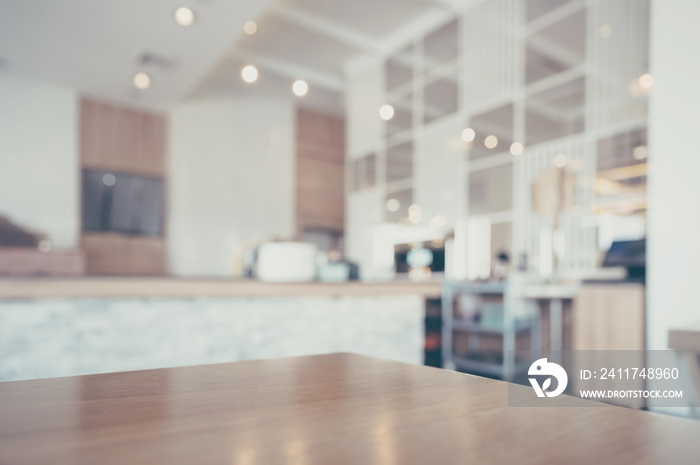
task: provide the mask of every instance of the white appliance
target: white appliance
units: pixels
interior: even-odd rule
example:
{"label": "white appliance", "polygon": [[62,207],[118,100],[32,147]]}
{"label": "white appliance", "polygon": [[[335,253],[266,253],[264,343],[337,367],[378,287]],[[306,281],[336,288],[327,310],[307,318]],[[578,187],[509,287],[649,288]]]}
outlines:
{"label": "white appliance", "polygon": [[313,281],[316,277],[316,256],[317,250],[314,244],[298,242],[272,242],[261,245],[258,250],[257,267],[257,276],[261,281],[272,282],[304,282]]}

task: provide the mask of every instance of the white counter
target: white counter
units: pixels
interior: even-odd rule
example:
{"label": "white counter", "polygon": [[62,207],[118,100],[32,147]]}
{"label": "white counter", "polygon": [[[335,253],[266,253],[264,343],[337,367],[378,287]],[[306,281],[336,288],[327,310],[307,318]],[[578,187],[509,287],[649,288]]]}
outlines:
{"label": "white counter", "polygon": [[253,280],[182,279],[174,278],[134,278],[90,278],[68,279],[0,279],[0,299],[63,298],[185,298],[208,297],[260,297],[283,296],[332,296],[415,295],[427,298],[436,298],[440,296],[441,282],[412,282],[408,281],[325,283],[265,283]]}

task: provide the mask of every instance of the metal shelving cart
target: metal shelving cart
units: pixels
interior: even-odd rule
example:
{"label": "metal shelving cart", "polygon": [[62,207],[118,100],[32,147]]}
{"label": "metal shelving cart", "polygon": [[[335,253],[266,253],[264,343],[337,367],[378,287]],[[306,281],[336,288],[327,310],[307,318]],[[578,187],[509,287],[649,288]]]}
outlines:
{"label": "metal shelving cart", "polygon": [[[536,319],[530,317],[518,318],[515,309],[523,302],[516,298],[508,282],[448,282],[444,282],[442,300],[442,317],[443,321],[442,342],[442,350],[445,367],[462,371],[487,375],[510,381],[521,371],[527,370],[527,366],[518,362],[515,355],[516,337],[523,333],[529,333],[531,347],[537,347],[536,341],[540,341],[540,329]],[[502,326],[485,325],[480,321],[455,318],[455,302],[457,297],[465,294],[497,300],[502,299],[503,313]],[[501,336],[500,356],[479,351],[479,339],[482,335]],[[466,333],[470,339],[470,351],[466,354],[455,354],[454,337],[455,333]]]}

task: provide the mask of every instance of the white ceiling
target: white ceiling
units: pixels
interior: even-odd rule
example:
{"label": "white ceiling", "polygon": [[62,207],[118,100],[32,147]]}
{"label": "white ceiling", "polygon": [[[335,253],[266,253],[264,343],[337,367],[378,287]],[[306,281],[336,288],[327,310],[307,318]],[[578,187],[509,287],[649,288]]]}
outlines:
{"label": "white ceiling", "polygon": [[281,0],[278,5],[285,6],[303,13],[312,14],[318,18],[352,29],[370,38],[377,40],[385,39],[405,24],[424,14],[429,10],[445,8],[449,4],[456,4],[457,2],[437,0],[354,0],[350,1],[336,0]]}
{"label": "white ceiling", "polygon": [[[368,54],[381,54],[391,47],[401,32],[418,33],[410,28],[415,24],[428,22],[437,15],[442,14],[463,0],[278,0],[257,19],[258,30],[256,34],[239,38],[206,77],[198,88],[196,94],[233,88],[250,92],[261,91],[270,92],[273,88],[282,89],[288,96],[291,83],[297,79],[305,79],[310,85],[309,95],[299,100],[300,105],[318,108],[337,113],[342,112],[342,97],[344,85],[344,67],[357,57]],[[243,84],[240,78],[240,69],[247,64],[254,64],[260,70],[260,81],[253,86]]]}
{"label": "white ceiling", "polygon": [[[245,21],[257,17],[274,0],[0,0],[0,73],[16,77],[33,79],[76,89],[82,94],[152,109],[164,109],[189,93],[243,32],[241,27]],[[195,24],[188,27],[179,26],[173,19],[174,10],[181,6],[192,7],[197,17]],[[132,76],[141,70],[152,76],[153,84],[148,91],[136,91],[132,85]],[[154,53],[167,59],[172,66],[166,67],[139,63],[138,56],[145,52]]]}
{"label": "white ceiling", "polygon": [[[424,32],[464,0],[102,0],[0,0],[0,73],[43,81],[76,89],[84,95],[152,109],[164,109],[188,97],[234,91],[275,93],[291,99],[291,82],[304,78],[309,84],[309,95],[299,100],[300,104],[339,113],[343,111],[344,69],[353,59],[366,54],[382,54]],[[173,19],[174,10],[181,6],[191,7],[197,16],[195,24],[188,27],[179,26]],[[241,83],[240,69],[248,63],[259,67],[260,80],[252,86]],[[153,78],[153,86],[146,91],[137,91],[132,84],[132,76],[138,72],[146,72]],[[170,64],[163,66],[139,62],[143,53],[154,54]],[[243,33],[242,24],[251,18],[258,22],[258,32],[250,37]]]}
{"label": "white ceiling", "polygon": [[360,50],[353,46],[331,37],[325,37],[313,31],[274,14],[268,14],[259,20],[259,32],[252,36],[247,36],[240,39],[231,50],[232,54],[243,52],[252,55],[259,55],[298,65],[340,77],[342,73],[345,62],[355,56]]}

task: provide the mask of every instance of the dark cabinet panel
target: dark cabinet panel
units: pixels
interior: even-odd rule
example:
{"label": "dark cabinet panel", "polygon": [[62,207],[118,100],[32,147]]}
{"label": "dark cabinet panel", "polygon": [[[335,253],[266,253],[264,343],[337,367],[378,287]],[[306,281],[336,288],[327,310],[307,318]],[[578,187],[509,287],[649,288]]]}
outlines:
{"label": "dark cabinet panel", "polygon": [[163,180],[158,178],[87,169],[83,170],[83,231],[110,231],[136,235],[163,236],[163,213],[164,207]]}

